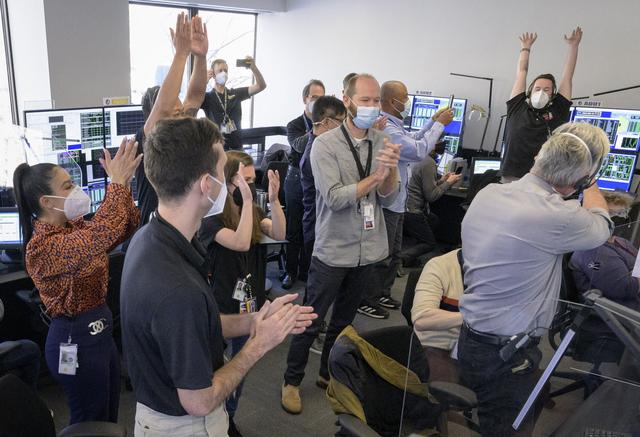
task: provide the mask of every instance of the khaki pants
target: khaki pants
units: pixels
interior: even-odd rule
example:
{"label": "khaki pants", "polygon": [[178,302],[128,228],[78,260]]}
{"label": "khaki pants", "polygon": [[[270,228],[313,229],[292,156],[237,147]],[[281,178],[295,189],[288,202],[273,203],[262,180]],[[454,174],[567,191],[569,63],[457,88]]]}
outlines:
{"label": "khaki pants", "polygon": [[228,425],[228,417],[224,407],[224,403],[206,416],[202,417],[197,417],[188,415],[182,416],[169,416],[151,409],[140,403],[136,403],[136,409],[134,435],[136,437],[185,437],[189,436],[200,437],[227,437]]}

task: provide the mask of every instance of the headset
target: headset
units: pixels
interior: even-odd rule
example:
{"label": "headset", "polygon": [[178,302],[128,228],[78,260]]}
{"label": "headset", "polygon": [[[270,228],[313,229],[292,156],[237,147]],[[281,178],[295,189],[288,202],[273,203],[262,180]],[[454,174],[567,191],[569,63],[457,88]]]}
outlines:
{"label": "headset", "polygon": [[551,100],[557,93],[557,87],[555,77],[551,74],[546,73],[548,74],[542,74],[533,79],[533,80],[530,84],[526,93],[526,97],[530,99],[532,91],[535,83],[538,79],[547,79],[552,81],[553,86],[552,95],[550,99],[551,102]]}
{"label": "headset", "polygon": [[591,167],[591,171],[590,174],[581,178],[576,182],[574,183],[573,187],[576,191],[577,194],[592,186],[598,178],[605,158],[605,154],[601,155],[597,162],[594,164],[591,150],[589,148],[582,138],[572,133],[563,132],[558,135],[566,135],[571,137],[577,140],[587,150],[589,158],[589,163]]}

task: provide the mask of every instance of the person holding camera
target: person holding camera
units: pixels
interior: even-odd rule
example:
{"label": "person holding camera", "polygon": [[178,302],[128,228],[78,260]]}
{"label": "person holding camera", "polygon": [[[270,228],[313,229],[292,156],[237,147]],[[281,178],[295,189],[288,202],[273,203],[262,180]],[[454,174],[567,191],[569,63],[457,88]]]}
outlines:
{"label": "person holding camera", "polygon": [[225,150],[231,149],[242,150],[242,142],[237,130],[241,128],[242,111],[241,102],[264,90],[267,85],[254,60],[250,55],[245,58],[237,60],[236,66],[250,69],[255,78],[255,83],[247,87],[229,88],[225,87],[228,80],[228,63],[223,59],[215,59],[211,64],[208,74],[209,79],[213,78],[215,83],[214,89],[206,93],[202,107],[207,117],[218,125],[225,140]]}

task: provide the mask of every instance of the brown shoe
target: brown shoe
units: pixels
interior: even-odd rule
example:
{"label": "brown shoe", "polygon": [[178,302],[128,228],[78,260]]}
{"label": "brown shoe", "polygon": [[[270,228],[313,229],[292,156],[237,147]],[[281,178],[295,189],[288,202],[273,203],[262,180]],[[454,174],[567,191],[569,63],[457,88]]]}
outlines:
{"label": "brown shoe", "polygon": [[302,410],[302,404],[299,391],[299,387],[291,385],[284,383],[282,387],[281,396],[281,405],[285,411],[291,414],[300,414]]}
{"label": "brown shoe", "polygon": [[326,390],[327,389],[329,384],[329,380],[319,375],[316,381],[316,386],[324,390]]}

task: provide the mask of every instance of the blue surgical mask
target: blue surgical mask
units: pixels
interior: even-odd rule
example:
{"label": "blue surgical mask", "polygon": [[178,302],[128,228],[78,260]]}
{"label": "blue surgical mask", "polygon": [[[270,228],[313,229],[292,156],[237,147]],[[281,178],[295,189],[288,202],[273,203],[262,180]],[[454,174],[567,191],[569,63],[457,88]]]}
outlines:
{"label": "blue surgical mask", "polygon": [[407,101],[403,103],[396,99],[393,99],[397,102],[403,105],[403,109],[400,113],[402,119],[408,117],[411,111],[412,104],[411,99],[407,99]]}
{"label": "blue surgical mask", "polygon": [[380,111],[379,107],[371,106],[357,106],[357,112],[352,121],[357,128],[362,129],[369,129],[374,123],[379,116]]}

